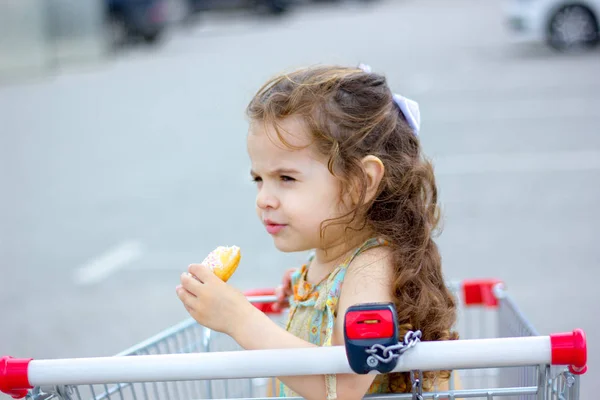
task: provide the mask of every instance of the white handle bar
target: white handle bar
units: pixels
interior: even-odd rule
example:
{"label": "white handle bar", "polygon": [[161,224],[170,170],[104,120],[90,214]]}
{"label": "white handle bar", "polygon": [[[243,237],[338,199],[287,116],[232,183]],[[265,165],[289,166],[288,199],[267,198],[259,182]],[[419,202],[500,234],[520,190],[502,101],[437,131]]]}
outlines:
{"label": "white handle bar", "polygon": [[[28,379],[31,386],[90,384],[190,380],[269,377],[280,376],[353,373],[349,366],[343,346],[328,347],[198,353],[188,354],[154,355],[44,360],[32,360],[28,367]],[[536,337],[420,342],[401,357],[394,371],[457,369],[535,365],[552,363],[551,340],[549,336]]]}
{"label": "white handle bar", "polygon": [[277,300],[276,296],[272,295],[263,295],[261,296],[257,295],[254,295],[250,296],[246,296],[246,297],[250,302],[254,304],[267,303],[272,303],[277,301]]}

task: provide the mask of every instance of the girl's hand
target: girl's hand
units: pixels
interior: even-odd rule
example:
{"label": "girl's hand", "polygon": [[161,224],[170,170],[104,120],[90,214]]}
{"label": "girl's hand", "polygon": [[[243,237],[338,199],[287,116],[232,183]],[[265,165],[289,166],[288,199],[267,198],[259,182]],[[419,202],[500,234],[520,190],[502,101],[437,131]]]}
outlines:
{"label": "girl's hand", "polygon": [[293,293],[291,282],[291,277],[297,269],[292,267],[285,272],[283,277],[282,284],[275,289],[275,295],[277,299],[277,302],[273,304],[273,311],[279,311],[289,307],[289,298]]}
{"label": "girl's hand", "polygon": [[178,296],[191,316],[200,324],[210,329],[230,335],[244,323],[246,316],[251,315],[254,308],[242,293],[224,282],[219,278],[206,266],[199,264],[193,264],[188,267],[189,274],[184,272],[181,276],[181,285],[177,286],[176,291]]}

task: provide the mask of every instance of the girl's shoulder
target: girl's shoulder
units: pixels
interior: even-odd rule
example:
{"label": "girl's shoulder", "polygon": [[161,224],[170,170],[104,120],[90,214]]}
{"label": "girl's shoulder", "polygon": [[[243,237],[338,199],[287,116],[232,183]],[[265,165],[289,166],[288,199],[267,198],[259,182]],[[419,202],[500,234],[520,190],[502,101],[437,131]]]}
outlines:
{"label": "girl's shoulder", "polygon": [[385,287],[389,287],[393,279],[394,271],[392,258],[393,254],[390,246],[378,246],[369,249],[356,255],[348,266],[345,280],[352,280],[364,281],[365,286]]}
{"label": "girl's shoulder", "polygon": [[[367,303],[384,303],[393,302],[394,267],[392,258],[393,254],[391,249],[387,246],[372,247],[367,251],[362,252],[356,255],[346,269],[345,276],[336,305],[336,315],[344,315],[349,307],[353,305]],[[336,324],[336,332],[333,344],[343,344],[343,318],[338,318]]]}

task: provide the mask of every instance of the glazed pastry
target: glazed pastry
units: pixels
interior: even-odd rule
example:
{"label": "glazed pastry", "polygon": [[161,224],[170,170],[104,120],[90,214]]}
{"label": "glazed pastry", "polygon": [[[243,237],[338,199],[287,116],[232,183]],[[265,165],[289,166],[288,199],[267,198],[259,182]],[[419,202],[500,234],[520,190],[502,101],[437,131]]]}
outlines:
{"label": "glazed pastry", "polygon": [[208,266],[219,278],[225,282],[229,279],[238,267],[241,257],[241,252],[239,247],[235,246],[219,246],[209,254],[201,264]]}

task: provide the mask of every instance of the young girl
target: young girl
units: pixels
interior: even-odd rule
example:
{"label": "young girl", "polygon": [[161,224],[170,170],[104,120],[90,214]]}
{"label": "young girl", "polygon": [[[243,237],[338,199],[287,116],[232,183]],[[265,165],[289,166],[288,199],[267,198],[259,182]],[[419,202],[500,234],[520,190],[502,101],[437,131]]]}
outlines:
{"label": "young girl", "polygon": [[[449,340],[458,338],[451,328],[455,321],[455,301],[445,285],[439,252],[432,236],[438,223],[437,192],[432,166],[423,157],[418,136],[419,117],[417,104],[392,93],[384,77],[365,68],[324,66],[304,69],[272,79],[259,90],[248,106],[250,124],[247,146],[251,162],[251,174],[257,186],[256,211],[280,252],[314,251],[307,263],[292,274],[289,289],[289,320],[286,329],[282,329],[249,303],[242,294],[216,277],[205,266],[193,264],[188,269],[197,279],[183,273],[177,294],[190,314],[202,325],[229,335],[246,349],[307,348],[317,346],[343,345],[343,317],[348,307],[360,303],[393,301],[397,308],[401,338],[409,330],[422,330],[422,340]],[[283,396],[299,395],[308,399],[361,399],[365,394],[411,392],[408,373],[396,374],[281,377]],[[429,390],[448,379],[449,371],[424,373],[423,390]]]}

